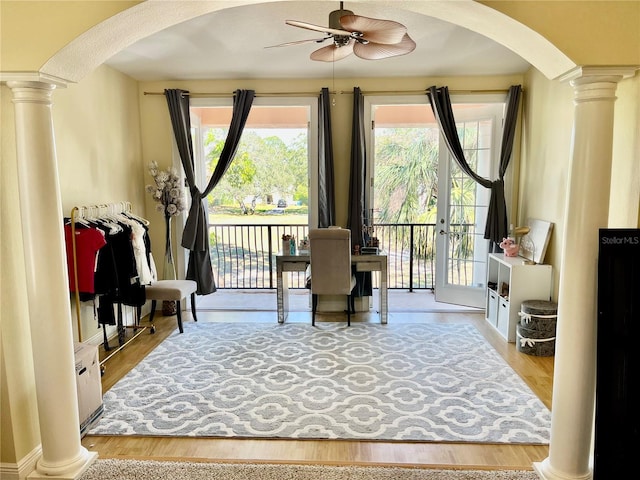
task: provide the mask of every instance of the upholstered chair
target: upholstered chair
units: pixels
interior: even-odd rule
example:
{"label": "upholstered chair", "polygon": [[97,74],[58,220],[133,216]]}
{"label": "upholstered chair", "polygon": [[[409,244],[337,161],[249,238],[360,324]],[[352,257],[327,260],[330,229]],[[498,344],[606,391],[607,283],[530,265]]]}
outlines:
{"label": "upholstered chair", "polygon": [[153,323],[157,301],[176,301],[177,306],[176,313],[178,326],[180,333],[183,333],[183,327],[181,309],[181,300],[189,296],[191,300],[191,309],[193,320],[197,322],[195,300],[195,295],[197,288],[196,282],[191,280],[158,280],[145,287],[145,293],[146,299],[152,301],[150,318],[148,322]]}
{"label": "upholstered chair", "polygon": [[356,283],[355,275],[352,274],[351,257],[351,233],[349,229],[333,228],[320,228],[309,230],[311,279],[312,309],[312,325],[315,325],[315,318],[318,301],[318,295],[346,295],[347,301],[347,322],[349,326],[352,308],[352,291]]}

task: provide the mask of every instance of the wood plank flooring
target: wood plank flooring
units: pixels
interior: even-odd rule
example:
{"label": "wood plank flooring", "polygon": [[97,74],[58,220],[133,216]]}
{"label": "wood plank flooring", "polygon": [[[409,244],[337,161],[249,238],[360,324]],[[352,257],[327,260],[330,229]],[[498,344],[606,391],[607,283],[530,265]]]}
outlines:
{"label": "wood plank flooring", "polygon": [[[548,446],[525,445],[360,441],[330,440],[234,439],[207,439],[163,437],[105,436],[86,435],[81,442],[88,450],[98,452],[100,458],[146,459],[184,461],[289,463],[422,466],[444,468],[469,468],[494,470],[513,469],[532,469],[533,462],[539,462],[548,456]],[[535,357],[518,352],[515,345],[506,343],[486,322],[482,313],[451,313],[389,312],[389,322],[460,322],[473,324],[526,382],[547,407],[551,409],[551,403],[554,357]],[[150,334],[147,330],[104,363],[103,388],[104,393],[178,327],[175,317],[155,316],[156,334]],[[198,322],[276,322],[276,312],[208,311],[198,313]],[[377,313],[358,313],[351,319],[355,322],[379,322]],[[310,322],[310,314],[306,312],[291,312],[287,322]],[[343,315],[319,314],[316,321],[344,321]],[[193,320],[189,312],[184,312],[183,317],[185,330]],[[101,359],[109,355],[100,347]],[[141,324],[147,324],[146,317]]]}

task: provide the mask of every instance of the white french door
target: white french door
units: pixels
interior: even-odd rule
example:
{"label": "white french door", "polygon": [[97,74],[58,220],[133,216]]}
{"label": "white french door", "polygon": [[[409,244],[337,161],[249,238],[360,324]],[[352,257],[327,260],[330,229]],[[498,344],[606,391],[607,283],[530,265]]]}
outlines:
{"label": "white french door", "polygon": [[[371,208],[375,211],[381,211],[380,190],[374,194],[375,188],[382,188],[376,175],[376,152],[380,153],[380,141],[376,148],[376,135],[389,134],[389,130],[411,128],[414,135],[420,135],[423,129],[425,139],[422,146],[414,151],[420,151],[433,170],[433,180],[428,172],[422,172],[426,182],[417,196],[410,201],[420,210],[411,223],[435,223],[435,275],[434,284],[436,300],[440,302],[483,308],[486,278],[486,265],[489,243],[484,237],[486,217],[491,192],[463,173],[451,157],[442,136],[437,134],[438,129],[426,96],[368,98],[369,108],[364,109],[371,114],[370,149],[370,190]],[[468,162],[477,174],[486,178],[496,178],[501,132],[501,122],[504,106],[504,96],[483,97],[452,98],[452,103],[461,142]],[[436,200],[427,198],[429,191],[435,191]],[[415,158],[408,158],[411,149],[407,148],[407,162],[415,162]],[[435,159],[429,157],[429,152],[434,151]],[[431,213],[425,216],[427,208]],[[429,137],[434,144],[429,145]],[[394,107],[385,109],[385,105]]]}
{"label": "white french door", "polygon": [[[443,145],[438,175],[439,187],[436,233],[436,278],[435,293],[436,301],[482,308],[485,304],[487,261],[490,241],[483,239],[490,196],[490,190],[480,185],[462,171]],[[502,110],[501,104],[466,106],[454,110],[461,144],[465,153],[465,157],[474,172],[485,178],[494,178],[498,156],[497,147],[500,143]]]}

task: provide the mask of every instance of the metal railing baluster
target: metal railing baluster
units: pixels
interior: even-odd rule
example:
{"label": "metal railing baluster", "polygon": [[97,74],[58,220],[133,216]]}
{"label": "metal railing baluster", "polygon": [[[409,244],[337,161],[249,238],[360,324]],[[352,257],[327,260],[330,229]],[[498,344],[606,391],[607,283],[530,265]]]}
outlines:
{"label": "metal railing baluster", "polygon": [[[294,235],[297,242],[309,233],[307,225],[285,224],[250,224],[246,225],[234,224],[211,224],[210,229],[212,263],[217,288],[238,289],[275,289],[275,256],[281,248],[281,236],[286,233]],[[434,289],[435,263],[435,247],[436,235],[435,224],[375,224],[374,228],[380,242],[381,249],[389,256],[388,285],[390,289],[407,289],[411,291],[418,289]],[[305,288],[304,271],[296,275],[291,275],[291,288]],[[457,259],[450,258],[451,265],[474,264],[467,254],[464,259],[459,254]],[[472,225],[453,225],[451,231],[473,233]],[[457,274],[463,281],[469,273],[465,267]]]}

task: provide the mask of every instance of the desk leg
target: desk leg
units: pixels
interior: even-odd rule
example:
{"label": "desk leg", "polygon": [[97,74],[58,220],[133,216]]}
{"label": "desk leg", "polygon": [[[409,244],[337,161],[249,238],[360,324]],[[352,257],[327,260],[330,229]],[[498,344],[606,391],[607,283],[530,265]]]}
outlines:
{"label": "desk leg", "polygon": [[387,274],[387,270],[386,261],[384,261],[380,273],[380,316],[381,324],[387,324],[388,320],[388,295]]}
{"label": "desk leg", "polygon": [[288,272],[283,272],[280,265],[277,270],[277,307],[278,323],[284,323],[288,314],[289,309],[288,286]]}

